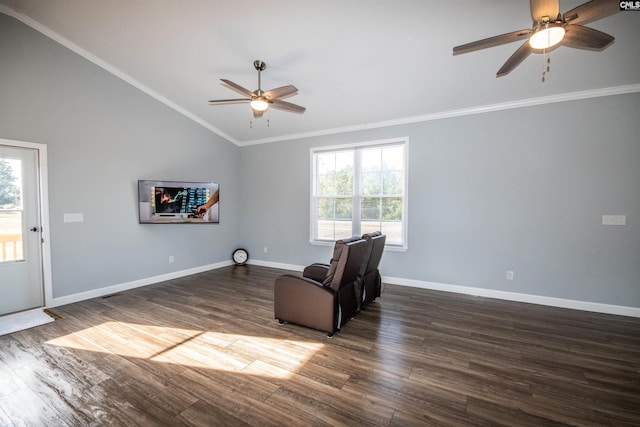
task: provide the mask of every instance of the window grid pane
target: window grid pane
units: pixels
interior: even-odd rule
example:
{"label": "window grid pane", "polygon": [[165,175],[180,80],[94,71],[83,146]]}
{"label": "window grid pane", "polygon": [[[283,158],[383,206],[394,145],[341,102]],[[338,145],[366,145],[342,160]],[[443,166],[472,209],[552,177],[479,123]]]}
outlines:
{"label": "window grid pane", "polygon": [[24,212],[22,192],[22,160],[7,158],[0,158],[0,262],[11,261],[24,261],[23,220]]}
{"label": "window grid pane", "polygon": [[390,195],[402,196],[403,192],[404,184],[404,176],[402,171],[388,171],[383,173],[382,178],[382,189],[381,194],[387,195],[392,196]]}
{"label": "window grid pane", "polygon": [[331,195],[335,194],[335,187],[334,183],[335,181],[333,173],[330,175],[326,174],[324,175],[319,175],[317,180],[317,184],[316,193],[319,195]]}
{"label": "window grid pane", "polygon": [[372,148],[370,149],[362,149],[361,157],[362,161],[362,171],[380,171],[382,168],[382,150],[379,148]]}
{"label": "window grid pane", "polygon": [[379,172],[363,172],[361,176],[362,178],[361,191],[359,192],[363,195],[380,195],[382,192],[382,174]]}
{"label": "window grid pane", "polygon": [[381,216],[383,220],[389,220],[402,221],[402,199],[397,197],[392,198],[386,197],[381,199]]}
{"label": "window grid pane", "polygon": [[402,245],[404,232],[403,227],[403,223],[399,221],[393,222],[386,221],[381,223],[381,233],[387,235],[386,242],[387,244],[396,245]]}

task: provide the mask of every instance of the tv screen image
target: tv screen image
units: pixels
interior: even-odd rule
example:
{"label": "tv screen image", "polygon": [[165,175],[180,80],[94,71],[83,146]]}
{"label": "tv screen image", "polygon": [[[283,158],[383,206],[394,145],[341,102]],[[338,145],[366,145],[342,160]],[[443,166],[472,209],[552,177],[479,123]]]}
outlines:
{"label": "tv screen image", "polygon": [[165,181],[149,180],[138,180],[139,223],[219,223],[219,184],[211,182]]}

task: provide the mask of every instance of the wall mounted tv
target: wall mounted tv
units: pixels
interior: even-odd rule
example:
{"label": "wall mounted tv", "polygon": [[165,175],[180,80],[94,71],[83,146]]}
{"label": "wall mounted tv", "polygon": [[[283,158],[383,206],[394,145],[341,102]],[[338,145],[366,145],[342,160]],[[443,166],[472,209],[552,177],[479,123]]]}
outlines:
{"label": "wall mounted tv", "polygon": [[192,223],[219,223],[219,184],[211,182],[158,181],[152,180],[138,180],[139,221],[141,224]]}

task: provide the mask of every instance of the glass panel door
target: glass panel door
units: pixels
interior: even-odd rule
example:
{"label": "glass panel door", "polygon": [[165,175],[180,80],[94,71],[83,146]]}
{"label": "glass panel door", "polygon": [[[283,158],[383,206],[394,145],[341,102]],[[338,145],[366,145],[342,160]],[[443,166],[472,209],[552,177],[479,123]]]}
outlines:
{"label": "glass panel door", "polygon": [[38,149],[0,145],[0,315],[21,311],[43,306],[44,300],[40,206]]}

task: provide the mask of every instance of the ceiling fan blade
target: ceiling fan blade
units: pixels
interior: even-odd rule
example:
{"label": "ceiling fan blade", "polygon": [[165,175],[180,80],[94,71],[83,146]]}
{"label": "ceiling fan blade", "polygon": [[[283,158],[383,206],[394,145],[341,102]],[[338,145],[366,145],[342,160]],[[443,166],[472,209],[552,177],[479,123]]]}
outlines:
{"label": "ceiling fan blade", "polygon": [[525,59],[529,56],[533,49],[532,49],[527,39],[524,44],[519,47],[516,51],[505,63],[497,72],[496,77],[501,77],[509,73]]}
{"label": "ceiling fan blade", "polygon": [[614,0],[591,0],[568,11],[564,15],[565,21],[571,24],[585,24],[605,17],[611,15],[620,11],[619,6],[619,2]]}
{"label": "ceiling fan blade", "polygon": [[540,22],[542,17],[549,17],[549,21],[555,21],[559,14],[559,0],[530,0],[531,15],[534,22]]}
{"label": "ceiling fan blade", "polygon": [[241,99],[228,99],[214,100],[210,100],[208,101],[210,105],[215,105],[220,104],[220,105],[224,104],[228,104],[243,103],[249,102],[252,100],[243,98]]}
{"label": "ceiling fan blade", "polygon": [[565,35],[562,41],[562,45],[574,48],[590,50],[601,50],[605,48],[615,40],[613,36],[597,30],[579,25],[567,25]]}
{"label": "ceiling fan blade", "polygon": [[528,28],[522,30],[516,31],[480,40],[462,45],[457,46],[453,48],[453,55],[456,55],[470,52],[482,49],[496,46],[509,43],[528,37],[531,32]]}
{"label": "ceiling fan blade", "polygon": [[251,97],[255,94],[254,93],[243,87],[229,80],[223,79],[221,79],[222,82],[230,88],[235,91],[241,94]]}
{"label": "ceiling fan blade", "polygon": [[283,86],[278,88],[272,89],[264,93],[263,96],[267,98],[272,99],[282,98],[296,94],[298,90],[295,86],[291,85],[286,85],[288,86]]}
{"label": "ceiling fan blade", "polygon": [[274,108],[287,111],[303,114],[306,110],[306,108],[301,106],[284,101],[278,99],[274,99],[269,101],[270,105]]}

